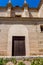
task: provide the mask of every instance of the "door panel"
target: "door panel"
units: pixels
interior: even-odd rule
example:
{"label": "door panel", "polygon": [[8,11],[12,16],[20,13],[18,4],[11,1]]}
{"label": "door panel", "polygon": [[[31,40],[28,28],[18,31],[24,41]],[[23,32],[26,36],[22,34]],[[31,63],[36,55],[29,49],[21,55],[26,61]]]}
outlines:
{"label": "door panel", "polygon": [[25,37],[23,36],[13,36],[13,40],[12,47],[12,56],[25,56]]}

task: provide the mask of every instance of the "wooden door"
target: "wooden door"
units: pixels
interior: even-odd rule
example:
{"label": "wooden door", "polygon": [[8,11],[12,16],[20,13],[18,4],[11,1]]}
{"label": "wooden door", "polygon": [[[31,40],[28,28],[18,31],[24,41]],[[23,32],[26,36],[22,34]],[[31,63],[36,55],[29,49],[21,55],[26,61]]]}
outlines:
{"label": "wooden door", "polygon": [[25,56],[25,36],[13,36],[12,39],[12,56]]}

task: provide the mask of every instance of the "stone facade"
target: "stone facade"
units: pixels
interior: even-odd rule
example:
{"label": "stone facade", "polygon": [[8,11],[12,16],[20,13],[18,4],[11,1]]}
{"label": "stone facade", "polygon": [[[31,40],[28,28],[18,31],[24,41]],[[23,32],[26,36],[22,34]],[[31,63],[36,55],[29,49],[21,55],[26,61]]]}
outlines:
{"label": "stone facade", "polygon": [[[8,56],[13,56],[11,55],[12,53],[12,45],[11,47],[12,43],[12,36],[24,36],[25,34],[26,38],[26,45],[27,43],[26,48],[26,56],[34,56],[35,54],[35,56],[39,55],[43,55],[43,33],[41,32],[40,25],[22,25],[24,24],[20,25],[14,24],[9,25],[8,23],[8,25],[2,24],[0,26],[0,55],[3,56],[3,55]],[[24,31],[24,32],[23,33],[23,31]],[[15,32],[15,33],[14,34],[14,32]]]}
{"label": "stone facade", "polygon": [[37,9],[30,9],[28,8],[26,3],[25,2],[24,7],[20,8],[21,7],[12,7],[10,3],[8,5],[7,10],[6,8],[2,8],[2,10],[0,7],[0,12],[1,10],[0,15],[0,56],[12,56],[12,36],[25,36],[25,47],[26,55],[24,56],[38,56],[42,55],[43,57],[43,1],[41,0],[41,4],[39,8]]}

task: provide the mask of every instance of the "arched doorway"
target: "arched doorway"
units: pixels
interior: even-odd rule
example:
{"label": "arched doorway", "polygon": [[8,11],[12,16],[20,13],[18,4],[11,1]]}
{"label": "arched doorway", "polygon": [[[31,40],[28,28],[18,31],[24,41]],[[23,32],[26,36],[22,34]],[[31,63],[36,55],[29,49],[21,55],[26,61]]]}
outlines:
{"label": "arched doorway", "polygon": [[[12,42],[13,42],[13,46],[16,41],[17,42],[17,40],[20,40],[19,42],[20,44],[20,41],[22,41],[22,44],[24,43],[24,46],[22,45],[23,47],[25,46],[24,51],[25,51],[23,56],[29,56],[29,39],[28,30],[25,25],[11,25],[11,26],[8,33],[8,43],[7,52],[8,56],[13,56],[11,55],[15,56],[12,52]],[[14,41],[14,37],[16,37],[15,40],[15,42],[13,41],[11,40],[13,39]],[[21,37],[19,38],[17,39],[17,37]],[[15,54],[14,50],[13,51]],[[14,47],[13,49],[15,49]],[[22,56],[21,54],[20,56]],[[23,37],[24,37],[24,38],[23,39]],[[26,41],[24,41],[24,40],[25,40]],[[18,46],[17,44],[16,45]],[[21,47],[19,47],[19,48],[20,48]],[[21,52],[20,51],[20,53],[21,53]],[[23,52],[22,51],[22,53],[23,53]]]}

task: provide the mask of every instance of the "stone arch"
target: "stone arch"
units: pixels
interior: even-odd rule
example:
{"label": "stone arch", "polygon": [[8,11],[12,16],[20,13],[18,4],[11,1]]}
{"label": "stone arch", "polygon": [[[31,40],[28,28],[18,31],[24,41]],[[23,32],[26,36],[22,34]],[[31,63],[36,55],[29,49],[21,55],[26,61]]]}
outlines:
{"label": "stone arch", "polygon": [[12,25],[9,30],[8,35],[8,43],[7,52],[8,56],[12,56],[12,36],[25,36],[25,44],[26,52],[26,56],[29,56],[29,40],[28,36],[29,38],[28,31],[28,30],[25,25]]}

